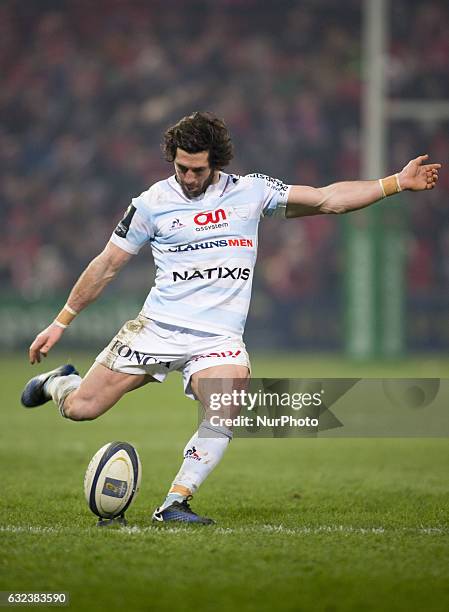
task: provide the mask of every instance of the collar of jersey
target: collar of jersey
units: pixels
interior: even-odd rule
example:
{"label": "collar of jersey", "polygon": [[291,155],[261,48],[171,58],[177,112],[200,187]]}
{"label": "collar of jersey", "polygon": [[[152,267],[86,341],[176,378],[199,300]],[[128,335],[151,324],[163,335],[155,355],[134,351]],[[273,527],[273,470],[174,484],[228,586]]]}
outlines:
{"label": "collar of jersey", "polygon": [[229,180],[229,175],[221,171],[220,172],[219,180],[215,183],[210,185],[203,194],[195,198],[188,198],[183,192],[181,188],[176,179],[175,175],[169,176],[168,181],[169,185],[184,199],[188,202],[195,203],[201,202],[206,196],[216,195],[220,198],[223,194],[228,184]]}

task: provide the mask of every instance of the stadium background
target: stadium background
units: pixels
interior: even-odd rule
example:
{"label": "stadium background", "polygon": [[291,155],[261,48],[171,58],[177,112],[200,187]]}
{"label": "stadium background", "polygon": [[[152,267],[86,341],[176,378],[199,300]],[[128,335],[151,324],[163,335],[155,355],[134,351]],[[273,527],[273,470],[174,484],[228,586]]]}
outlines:
{"label": "stadium background", "polygon": [[[318,185],[361,177],[362,7],[360,0],[300,2],[283,1],[223,0],[212,3],[172,1],[131,2],[96,0],[94,10],[87,0],[46,0],[23,2],[9,0],[0,6],[2,87],[0,97],[0,191],[3,234],[0,253],[2,348],[27,345],[32,334],[47,322],[89,260],[101,250],[131,198],[172,171],[160,152],[161,135],[167,126],[194,109],[209,109],[226,119],[234,138],[236,155],[229,170],[239,173],[264,172],[292,183]],[[344,219],[321,217],[292,222],[262,222],[259,260],[246,338],[251,349],[344,350]],[[397,201],[405,224],[406,350],[447,350],[449,346],[449,241],[448,174],[443,170],[437,191]],[[444,1],[395,0],[389,9],[391,40],[388,62],[389,95],[397,99],[449,99],[448,6]],[[96,350],[143,301],[154,272],[148,247],[113,284],[102,303],[81,317],[71,341]],[[386,169],[399,170],[409,158],[428,151],[435,162],[449,159],[449,121],[397,121],[390,123]]]}
{"label": "stadium background", "polygon": [[[194,509],[217,518],[219,526],[208,532],[178,528],[159,531],[150,525],[150,511],[158,504],[179,464],[181,450],[197,423],[194,404],[182,396],[179,377],[132,393],[99,421],[77,424],[58,419],[53,406],[27,412],[18,405],[24,382],[33,374],[72,358],[82,373],[122,321],[137,313],[154,274],[149,249],[131,262],[98,302],[81,315],[40,369],[27,365],[26,348],[36,332],[49,323],[87,262],[100,251],[132,197],[172,170],[161,158],[159,143],[165,127],[195,109],[210,109],[225,118],[234,137],[236,156],[230,170],[240,173],[261,171],[294,183],[320,185],[361,176],[362,73],[362,1],[217,0],[213,2],[142,0],[5,0],[0,3],[0,212],[3,231],[0,243],[0,388],[2,396],[0,415],[0,590],[69,591],[72,610],[172,610],[181,603],[197,610],[343,610],[448,610],[448,439],[238,439],[220,467],[195,499]],[[405,350],[402,359],[359,363],[342,358],[345,342],[346,217],[263,222],[253,299],[246,338],[256,376],[349,377],[445,377],[448,371],[449,175],[444,166],[436,190],[389,201],[401,214],[405,263]],[[391,34],[387,63],[389,95],[398,99],[449,100],[449,8],[445,0],[393,0],[386,16]],[[104,532],[95,528],[82,494],[82,479],[91,455],[107,441],[125,439],[137,446],[143,463],[142,489],[129,513],[130,530]],[[447,164],[449,149],[448,119],[392,121],[389,128],[387,172],[398,170],[411,157],[428,151],[432,159]],[[367,210],[349,216],[366,218]]]}

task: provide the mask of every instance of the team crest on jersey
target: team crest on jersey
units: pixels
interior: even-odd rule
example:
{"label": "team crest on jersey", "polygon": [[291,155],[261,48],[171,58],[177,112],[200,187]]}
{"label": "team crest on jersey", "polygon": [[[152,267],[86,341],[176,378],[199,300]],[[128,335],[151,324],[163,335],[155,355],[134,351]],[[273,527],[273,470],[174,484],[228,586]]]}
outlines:
{"label": "team crest on jersey", "polygon": [[245,221],[249,219],[250,211],[250,206],[247,204],[238,204],[240,205],[233,206],[233,210],[237,216],[240,219]]}

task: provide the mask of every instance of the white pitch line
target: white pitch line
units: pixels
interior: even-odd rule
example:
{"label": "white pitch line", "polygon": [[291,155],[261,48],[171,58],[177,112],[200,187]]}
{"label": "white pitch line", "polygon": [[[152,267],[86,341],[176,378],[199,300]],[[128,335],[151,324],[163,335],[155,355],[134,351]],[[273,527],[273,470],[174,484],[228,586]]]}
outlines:
{"label": "white pitch line", "polygon": [[[395,528],[373,527],[359,527],[343,525],[328,525],[292,528],[281,525],[276,525],[264,524],[266,525],[231,528],[217,527],[209,528],[206,532],[224,535],[237,535],[265,533],[302,536],[324,534],[385,535],[393,535],[397,533],[423,535],[449,535],[449,527],[427,527],[409,528],[405,527]],[[176,534],[197,533],[189,530],[189,526],[170,527],[161,525],[144,527],[132,526],[108,529],[108,533],[133,535],[148,534],[157,534],[161,535],[165,533]],[[87,531],[92,528],[58,527],[31,526],[21,525],[0,525],[0,532],[32,534],[59,534],[77,531]]]}
{"label": "white pitch line", "polygon": [[41,534],[48,533],[58,533],[63,532],[63,529],[58,527],[52,527],[30,526],[22,526],[7,525],[3,526],[0,526],[0,532],[21,533],[37,533]]}

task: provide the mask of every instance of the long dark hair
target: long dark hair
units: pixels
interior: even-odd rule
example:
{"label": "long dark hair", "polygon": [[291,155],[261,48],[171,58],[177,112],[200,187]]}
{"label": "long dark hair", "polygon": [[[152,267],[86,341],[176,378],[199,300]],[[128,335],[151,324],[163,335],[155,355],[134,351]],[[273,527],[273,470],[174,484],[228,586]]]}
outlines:
{"label": "long dark hair", "polygon": [[207,112],[196,112],[183,118],[174,125],[166,130],[162,147],[167,161],[173,162],[176,156],[177,147],[189,153],[196,153],[204,151],[209,151],[209,164],[212,169],[221,169],[230,163],[233,156],[233,146],[228,129],[223,120]]}

